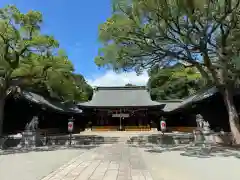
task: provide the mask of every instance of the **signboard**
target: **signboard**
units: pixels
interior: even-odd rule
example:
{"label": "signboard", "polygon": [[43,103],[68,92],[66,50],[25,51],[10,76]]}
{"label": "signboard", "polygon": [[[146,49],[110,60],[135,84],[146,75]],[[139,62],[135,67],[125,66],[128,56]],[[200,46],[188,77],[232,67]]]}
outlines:
{"label": "signboard", "polygon": [[122,117],[125,118],[129,117],[129,114],[123,113],[119,113],[121,114],[112,114],[112,117],[120,117],[118,118]]}
{"label": "signboard", "polygon": [[161,122],[160,120],[160,126],[162,131],[165,131],[166,129],[166,122],[162,120]]}
{"label": "signboard", "polygon": [[72,132],[73,130],[73,126],[74,126],[73,122],[68,122],[68,132]]}

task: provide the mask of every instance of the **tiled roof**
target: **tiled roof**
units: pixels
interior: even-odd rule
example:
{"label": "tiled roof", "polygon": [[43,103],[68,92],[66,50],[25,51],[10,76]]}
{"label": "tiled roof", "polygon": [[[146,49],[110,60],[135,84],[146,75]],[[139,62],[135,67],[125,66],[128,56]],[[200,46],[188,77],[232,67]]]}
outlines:
{"label": "tiled roof", "polygon": [[165,104],[154,101],[152,101],[150,95],[147,90],[146,87],[142,86],[130,86],[128,87],[98,87],[96,88],[91,101],[82,103],[78,103],[79,106],[94,107],[141,107],[156,106],[160,106],[164,107]]}
{"label": "tiled roof", "polygon": [[50,108],[59,112],[74,113],[82,113],[82,110],[77,107],[78,106],[73,105],[69,106],[71,105],[66,106],[65,104],[59,101],[54,101],[44,97],[38,94],[32,92],[26,91],[22,91],[22,97],[29,101],[33,102],[34,103],[42,105],[48,108]]}
{"label": "tiled roof", "polygon": [[168,112],[173,111],[178,109],[183,108],[188,105],[201,101],[207,98],[212,96],[218,92],[218,89],[215,87],[210,87],[212,88],[205,89],[198,92],[197,93],[182,100],[182,102],[167,102],[165,107],[164,107],[163,111]]}

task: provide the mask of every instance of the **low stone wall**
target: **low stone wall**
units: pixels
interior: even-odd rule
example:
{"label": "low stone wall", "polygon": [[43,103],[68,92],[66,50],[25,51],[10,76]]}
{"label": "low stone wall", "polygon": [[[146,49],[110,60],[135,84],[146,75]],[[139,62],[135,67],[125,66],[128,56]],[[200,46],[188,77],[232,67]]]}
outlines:
{"label": "low stone wall", "polygon": [[[26,139],[24,137],[20,138],[16,137],[5,137],[5,139],[0,139],[0,149],[6,149],[17,148],[17,149],[33,147],[52,146],[62,146],[69,145],[70,143],[70,136],[68,135],[58,135],[54,136],[48,136],[47,138],[42,136],[38,138],[38,141],[36,145],[30,146],[29,145],[31,144],[26,144],[21,142],[25,142]],[[74,145],[93,145],[108,144],[112,144],[118,142],[119,137],[105,137],[99,136],[85,135],[87,136],[79,135],[73,135],[72,137],[71,144]]]}
{"label": "low stone wall", "polygon": [[194,139],[197,142],[202,142],[200,141],[208,143],[225,144],[231,144],[232,142],[232,137],[231,133],[227,132],[211,132],[205,133],[198,130],[193,131]]}
{"label": "low stone wall", "polygon": [[211,140],[216,143],[219,144],[231,144],[232,142],[232,137],[231,133],[212,133],[214,134],[210,135]]}
{"label": "low stone wall", "polygon": [[17,147],[20,143],[21,142],[21,138],[9,137],[4,137],[0,138],[0,149],[5,149],[13,147]]}

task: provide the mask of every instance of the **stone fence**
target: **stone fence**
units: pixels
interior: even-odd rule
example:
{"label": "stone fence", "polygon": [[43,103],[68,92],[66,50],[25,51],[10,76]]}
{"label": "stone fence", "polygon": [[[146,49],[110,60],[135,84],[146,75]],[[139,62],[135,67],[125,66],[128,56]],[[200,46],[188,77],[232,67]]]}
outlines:
{"label": "stone fence", "polygon": [[232,142],[232,136],[230,132],[202,132],[198,130],[194,130],[193,133],[193,134],[195,141],[203,141],[207,143],[211,143],[224,144],[231,144]]}
{"label": "stone fence", "polygon": [[182,143],[182,141],[190,143],[191,142],[195,144],[217,144],[228,145],[232,143],[232,137],[231,133],[227,132],[208,132],[208,133],[200,131],[201,130],[195,130],[191,133],[187,133],[176,131],[172,133],[168,134],[165,135],[169,136],[173,136],[172,137],[175,145],[176,144]]}

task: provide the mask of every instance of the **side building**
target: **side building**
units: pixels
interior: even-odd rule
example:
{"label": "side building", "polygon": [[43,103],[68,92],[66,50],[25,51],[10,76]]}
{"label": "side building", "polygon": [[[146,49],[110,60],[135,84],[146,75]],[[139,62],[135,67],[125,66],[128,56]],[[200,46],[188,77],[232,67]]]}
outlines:
{"label": "side building", "polygon": [[11,94],[7,97],[4,110],[3,133],[6,134],[13,134],[20,133],[25,130],[26,125],[31,121],[34,116],[37,116],[39,119],[38,130],[47,132],[52,133],[66,133],[69,131],[67,130],[68,120],[71,118],[77,119],[75,122],[75,129],[77,134],[82,130],[84,130],[85,124],[83,117],[82,110],[77,108],[76,104],[70,103],[64,103],[56,99],[50,98],[31,91],[23,90],[20,94],[16,95]]}
{"label": "side building", "polygon": [[[163,110],[168,118],[168,123],[172,123],[178,121],[184,122],[184,127],[186,123],[186,125],[190,126],[193,130],[197,125],[196,119],[197,121],[196,115],[201,115],[203,121],[208,122],[210,129],[216,132],[218,132],[222,130],[226,132],[230,132],[229,120],[229,116],[222,96],[217,87],[207,87],[201,90],[187,98],[183,99],[183,101],[179,103],[167,103]],[[239,115],[240,111],[240,93],[239,89],[234,89],[234,103],[236,107]],[[178,127],[174,128],[177,129]],[[185,119],[185,121],[182,120]]]}

